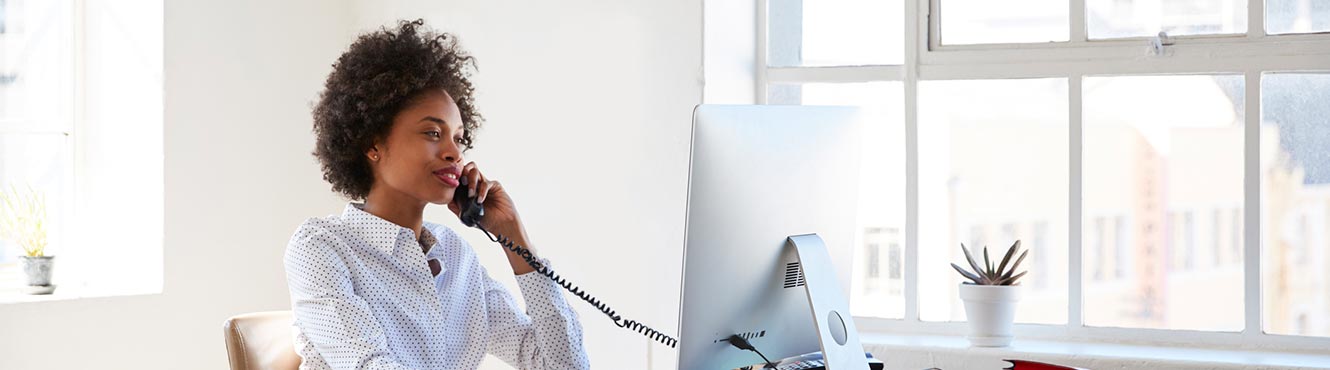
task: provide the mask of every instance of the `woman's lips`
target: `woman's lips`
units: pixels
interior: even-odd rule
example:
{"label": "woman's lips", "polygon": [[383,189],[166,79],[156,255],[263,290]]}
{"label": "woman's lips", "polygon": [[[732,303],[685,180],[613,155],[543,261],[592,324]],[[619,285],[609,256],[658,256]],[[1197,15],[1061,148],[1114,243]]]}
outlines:
{"label": "woman's lips", "polygon": [[459,180],[452,174],[444,171],[443,171],[433,173],[440,181],[451,187],[456,187],[460,185]]}

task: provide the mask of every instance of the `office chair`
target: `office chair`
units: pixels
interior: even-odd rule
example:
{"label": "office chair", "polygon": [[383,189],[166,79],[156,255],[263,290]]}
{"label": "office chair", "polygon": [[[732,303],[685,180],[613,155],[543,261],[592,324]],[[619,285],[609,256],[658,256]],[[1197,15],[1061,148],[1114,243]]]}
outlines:
{"label": "office chair", "polygon": [[224,322],[224,332],[229,361],[231,370],[298,370],[301,359],[294,349],[292,326],[293,319],[291,311],[272,311],[242,314],[232,317]]}

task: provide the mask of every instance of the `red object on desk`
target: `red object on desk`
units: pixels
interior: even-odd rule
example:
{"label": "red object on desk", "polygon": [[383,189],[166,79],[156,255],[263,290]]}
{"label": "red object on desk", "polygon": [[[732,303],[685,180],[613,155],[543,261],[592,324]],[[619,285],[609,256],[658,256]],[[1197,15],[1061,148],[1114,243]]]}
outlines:
{"label": "red object on desk", "polygon": [[1012,366],[1003,369],[1007,370],[1089,370],[1087,369],[1063,366],[1031,361],[1004,359],[1004,361],[1011,362]]}

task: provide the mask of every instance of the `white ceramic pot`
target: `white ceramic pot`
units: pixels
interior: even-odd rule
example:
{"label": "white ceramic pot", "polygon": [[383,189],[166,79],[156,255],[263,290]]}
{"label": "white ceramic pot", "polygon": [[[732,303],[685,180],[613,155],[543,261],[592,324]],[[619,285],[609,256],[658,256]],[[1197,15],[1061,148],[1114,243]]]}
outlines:
{"label": "white ceramic pot", "polygon": [[960,284],[959,293],[963,301],[970,330],[967,338],[974,347],[1004,347],[1009,345],[1013,337],[1012,332],[1012,327],[1017,303],[1023,294],[1020,286],[990,286],[967,284]]}
{"label": "white ceramic pot", "polygon": [[51,286],[53,267],[53,256],[44,256],[38,257],[20,256],[21,265],[26,277],[26,282],[28,286],[41,287],[46,287]]}

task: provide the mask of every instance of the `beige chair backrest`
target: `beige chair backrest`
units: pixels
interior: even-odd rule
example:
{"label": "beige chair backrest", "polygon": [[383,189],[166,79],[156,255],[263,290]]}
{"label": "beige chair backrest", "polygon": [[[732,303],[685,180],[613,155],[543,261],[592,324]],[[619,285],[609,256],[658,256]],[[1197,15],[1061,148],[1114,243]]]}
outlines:
{"label": "beige chair backrest", "polygon": [[226,345],[231,370],[298,370],[301,359],[294,349],[292,325],[293,319],[291,311],[272,311],[251,313],[234,316],[225,322],[224,327]]}

